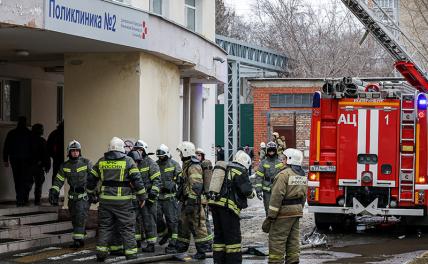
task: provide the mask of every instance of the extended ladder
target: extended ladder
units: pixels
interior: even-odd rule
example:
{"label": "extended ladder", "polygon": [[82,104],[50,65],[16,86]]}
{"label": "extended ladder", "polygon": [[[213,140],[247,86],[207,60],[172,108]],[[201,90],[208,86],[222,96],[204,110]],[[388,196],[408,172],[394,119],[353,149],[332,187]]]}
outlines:
{"label": "extended ladder", "polygon": [[[418,90],[427,93],[428,91],[428,80],[425,75],[423,70],[417,64],[408,53],[404,47],[398,43],[396,39],[390,31],[382,24],[377,20],[375,15],[363,1],[359,0],[341,0],[345,5],[360,21],[365,27],[375,38],[389,53],[396,61],[395,63],[395,67],[403,76],[408,82]],[[391,20],[395,27],[399,30],[399,27]]]}
{"label": "extended ladder", "polygon": [[416,121],[415,94],[403,94],[401,97],[401,105],[400,110],[401,114],[400,125],[400,154],[399,191],[399,202],[410,202],[414,201],[415,173],[415,152],[414,152],[416,144]]}

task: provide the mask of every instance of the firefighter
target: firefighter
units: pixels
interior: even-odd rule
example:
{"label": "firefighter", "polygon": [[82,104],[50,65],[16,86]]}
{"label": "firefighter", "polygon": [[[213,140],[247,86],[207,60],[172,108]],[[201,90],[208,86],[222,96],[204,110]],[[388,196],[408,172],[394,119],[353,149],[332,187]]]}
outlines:
{"label": "firefighter", "polygon": [[273,142],[276,143],[277,147],[277,152],[279,156],[282,156],[283,151],[286,149],[285,141],[282,139],[283,138],[285,139],[285,137],[280,137],[280,136],[278,132],[273,132],[272,137],[273,135]]}
{"label": "firefighter", "polygon": [[210,160],[204,158],[206,154],[202,148],[198,148],[195,153],[197,158],[200,162],[203,172],[203,177],[204,191],[202,196],[201,197],[202,204],[206,213],[206,224],[207,230],[209,235],[212,235],[212,231],[210,222],[209,221],[209,217],[208,202],[207,198],[209,191],[209,185],[211,181],[212,175],[213,166]]}
{"label": "firefighter", "polygon": [[286,168],[279,173],[276,177],[272,189],[272,195],[269,205],[269,209],[267,217],[262,226],[264,232],[269,233],[269,258],[268,263],[284,263],[284,250],[286,255],[285,259],[285,263],[299,263],[300,246],[299,221],[303,214],[303,207],[306,201],[307,179],[304,171],[301,166],[303,159],[303,153],[299,150],[290,148],[284,151]]}
{"label": "firefighter", "polygon": [[156,155],[158,158],[157,163],[159,166],[161,174],[161,188],[158,204],[158,213],[157,217],[158,229],[159,234],[162,234],[162,238],[158,244],[165,244],[169,240],[169,244],[165,249],[165,253],[176,253],[176,242],[178,234],[178,206],[176,198],[176,193],[177,189],[176,182],[178,176],[181,172],[181,168],[178,163],[174,163],[170,156],[169,148],[162,143],[156,151]]}
{"label": "firefighter", "polygon": [[267,151],[266,158],[261,161],[256,172],[256,182],[255,186],[257,194],[258,199],[263,200],[266,216],[268,212],[269,202],[271,194],[271,189],[274,178],[278,173],[280,171],[284,168],[284,165],[279,158],[277,152],[277,147],[276,143],[272,142],[268,142],[267,147]]}
{"label": "firefighter", "polygon": [[137,248],[137,244],[135,238],[135,211],[132,200],[134,190],[141,207],[143,207],[146,199],[146,191],[139,171],[134,161],[125,154],[125,143],[119,138],[113,137],[109,144],[108,151],[104,155],[94,166],[91,172],[91,176],[87,188],[90,193],[95,192],[98,182],[101,181],[101,186],[100,201],[98,211],[98,224],[97,259],[98,262],[103,262],[107,256],[109,251],[109,243],[115,233],[115,229],[119,230],[126,258],[131,259],[136,258]]}
{"label": "firefighter", "polygon": [[141,209],[142,221],[145,236],[146,246],[142,248],[142,252],[155,252],[155,245],[157,238],[156,222],[157,214],[157,202],[159,194],[161,182],[159,166],[153,159],[149,157],[148,146],[144,141],[138,140],[134,146],[134,150],[137,150],[141,155],[142,159],[139,167],[142,178],[145,183],[145,187],[148,193],[148,198],[145,206]]}
{"label": "firefighter", "polygon": [[49,192],[49,202],[53,205],[58,205],[60,190],[64,184],[66,178],[70,187],[68,191],[68,208],[71,216],[73,228],[72,237],[74,241],[72,245],[73,248],[80,248],[84,246],[85,230],[86,218],[87,220],[89,206],[88,199],[90,203],[96,201],[95,197],[91,195],[89,198],[86,189],[88,177],[92,168],[91,162],[81,156],[81,146],[79,142],[74,140],[68,144],[67,151],[68,160],[60,165],[56,176],[53,181],[52,187]]}
{"label": "firefighter", "polygon": [[211,193],[209,202],[212,214],[214,225],[214,238],[213,251],[214,263],[223,264],[229,264],[242,263],[241,242],[240,219],[240,211],[247,207],[247,199],[254,197],[252,186],[247,172],[251,164],[251,158],[243,151],[238,151],[235,155],[233,162],[228,165],[220,193],[216,194]]}
{"label": "firefighter", "polygon": [[206,226],[205,211],[201,201],[201,196],[203,192],[203,180],[202,176],[203,172],[199,161],[195,156],[195,147],[193,143],[186,141],[180,144],[177,148],[183,163],[183,170],[180,176],[181,180],[177,194],[179,200],[182,204],[178,231],[177,246],[178,252],[182,253],[187,251],[190,243],[191,235],[192,233],[193,235],[197,252],[193,257],[195,259],[205,259],[206,255],[205,252],[211,251],[212,236],[209,235]]}
{"label": "firefighter", "polygon": [[264,158],[265,160],[266,154],[266,146],[265,142],[261,142],[260,147],[259,155],[259,159],[261,162]]}

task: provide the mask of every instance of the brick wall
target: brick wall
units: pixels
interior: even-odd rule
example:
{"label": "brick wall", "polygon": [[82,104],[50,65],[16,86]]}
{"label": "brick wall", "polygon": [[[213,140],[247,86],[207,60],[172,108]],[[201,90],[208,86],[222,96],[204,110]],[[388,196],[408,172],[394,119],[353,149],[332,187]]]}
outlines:
{"label": "brick wall", "polygon": [[[259,87],[253,85],[252,89],[254,101],[254,144],[255,162],[259,159],[258,154],[260,146],[260,142],[267,142],[271,140],[272,126],[296,126],[296,147],[303,151],[308,150],[307,142],[310,136],[310,128],[311,114],[306,112],[302,113],[301,110],[312,110],[309,108],[270,108],[270,104],[269,100],[271,94],[288,94],[299,93],[297,94],[307,93],[311,94],[319,90],[319,87],[295,87],[291,88],[286,86],[282,87]],[[308,159],[305,157],[305,164],[307,164]],[[268,112],[270,117],[268,126]]]}

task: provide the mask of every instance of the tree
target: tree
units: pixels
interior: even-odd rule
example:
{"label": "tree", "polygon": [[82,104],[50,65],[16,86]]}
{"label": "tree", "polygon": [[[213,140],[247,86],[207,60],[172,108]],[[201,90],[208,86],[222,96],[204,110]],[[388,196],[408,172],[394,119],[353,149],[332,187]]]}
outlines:
{"label": "tree", "polygon": [[223,0],[216,0],[216,34],[222,35],[224,36],[233,38],[244,41],[249,41],[251,34],[251,28],[250,24],[244,21],[242,17],[238,16],[233,9],[226,6],[225,5]]}
{"label": "tree", "polygon": [[333,0],[331,5],[320,8],[315,8],[302,0],[259,0],[256,9],[256,15],[258,19],[253,25],[255,40],[258,44],[282,52],[292,59],[290,76],[301,77],[332,77],[355,76],[390,76],[393,70],[391,57],[370,37],[361,45],[359,43],[365,31],[363,27],[354,17],[351,13],[344,10],[340,1]]}

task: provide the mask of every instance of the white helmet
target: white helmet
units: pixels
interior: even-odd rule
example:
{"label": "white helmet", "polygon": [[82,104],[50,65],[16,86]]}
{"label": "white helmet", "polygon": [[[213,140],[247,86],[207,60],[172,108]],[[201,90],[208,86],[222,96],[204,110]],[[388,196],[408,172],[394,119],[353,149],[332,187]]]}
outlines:
{"label": "white helmet", "polygon": [[205,153],[203,149],[201,148],[197,148],[195,153],[197,154],[201,154],[205,155]]}
{"label": "white helmet", "polygon": [[276,138],[280,137],[279,136],[279,133],[277,132],[273,132],[272,135]]}
{"label": "white helmet", "polygon": [[148,144],[146,143],[142,140],[137,140],[135,144],[134,145],[134,149],[143,149],[147,155],[148,153]]}
{"label": "white helmet", "polygon": [[170,157],[170,154],[169,149],[165,144],[161,144],[157,150],[156,151],[156,156],[159,157],[166,157],[164,156]]}
{"label": "white helmet", "polygon": [[123,140],[117,137],[113,137],[110,142],[109,144],[108,151],[116,151],[120,152],[125,153],[125,144]]}
{"label": "white helmet", "polygon": [[185,142],[180,143],[177,148],[177,151],[181,152],[183,158],[185,158],[190,157],[195,155],[195,145],[191,142],[187,141],[183,141]]}
{"label": "white helmet", "polygon": [[233,161],[238,163],[242,165],[247,169],[250,167],[252,162],[250,156],[246,153],[244,151],[240,150],[235,155]]}
{"label": "white helmet", "polygon": [[265,142],[261,142],[260,144],[260,148],[266,148],[266,143]]}
{"label": "white helmet", "polygon": [[283,153],[286,158],[286,163],[290,165],[302,166],[303,160],[303,155],[302,151],[293,148],[289,148],[283,151]]}

